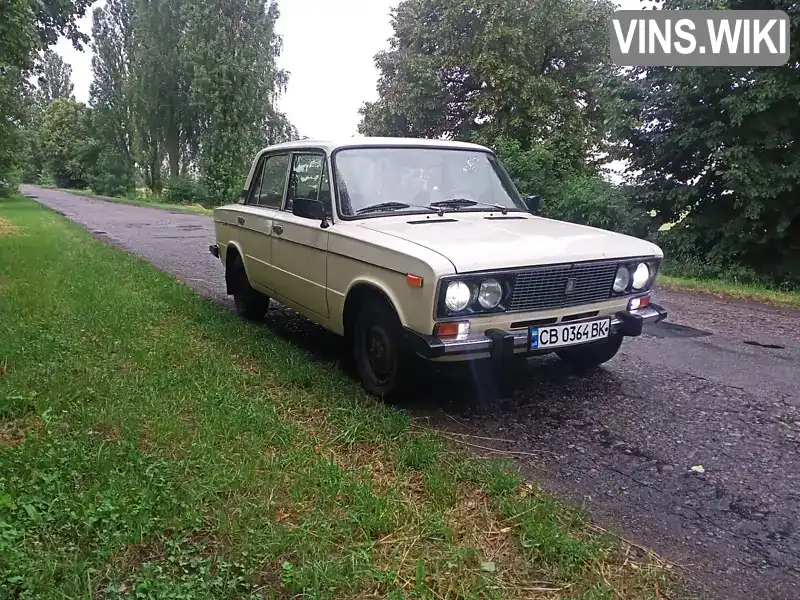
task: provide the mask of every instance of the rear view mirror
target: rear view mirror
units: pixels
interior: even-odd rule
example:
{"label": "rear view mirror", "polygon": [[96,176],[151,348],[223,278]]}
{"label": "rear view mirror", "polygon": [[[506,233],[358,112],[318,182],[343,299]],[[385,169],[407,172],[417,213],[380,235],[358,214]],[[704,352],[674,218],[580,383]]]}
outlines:
{"label": "rear view mirror", "polygon": [[529,195],[524,198],[524,201],[530,213],[535,214],[539,210],[541,203],[541,198],[536,195]]}
{"label": "rear view mirror", "polygon": [[316,199],[298,198],[292,199],[292,213],[296,216],[303,218],[313,219],[321,221],[321,227],[325,228],[329,227],[322,202]]}

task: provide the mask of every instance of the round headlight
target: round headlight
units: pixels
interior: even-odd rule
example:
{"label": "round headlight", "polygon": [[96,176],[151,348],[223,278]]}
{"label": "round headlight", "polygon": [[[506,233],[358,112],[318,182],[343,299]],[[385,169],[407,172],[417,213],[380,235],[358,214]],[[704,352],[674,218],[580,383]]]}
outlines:
{"label": "round headlight", "polygon": [[448,284],[445,295],[445,307],[451,312],[459,312],[464,310],[469,305],[472,293],[468,285],[463,282],[457,281]]}
{"label": "round headlight", "polygon": [[629,285],[631,280],[631,276],[630,272],[626,266],[620,266],[617,271],[614,282],[613,287],[614,292],[619,293],[623,293],[627,289]]}
{"label": "round headlight", "polygon": [[496,308],[502,300],[503,292],[501,284],[496,279],[488,279],[481,282],[478,294],[478,302],[483,309],[490,310]]}
{"label": "round headlight", "polygon": [[633,274],[633,288],[639,290],[643,289],[647,284],[650,278],[650,272],[648,266],[644,263],[640,263],[636,268]]}

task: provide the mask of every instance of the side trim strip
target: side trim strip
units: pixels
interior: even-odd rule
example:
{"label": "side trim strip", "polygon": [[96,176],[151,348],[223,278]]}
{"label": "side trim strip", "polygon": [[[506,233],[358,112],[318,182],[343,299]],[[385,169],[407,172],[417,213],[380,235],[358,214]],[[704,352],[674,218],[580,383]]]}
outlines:
{"label": "side trim strip", "polygon": [[404,277],[406,276],[406,273],[395,270],[385,266],[372,263],[356,258],[352,256],[339,253],[328,250],[328,253],[332,255],[341,257],[346,258],[353,261],[373,267],[377,268],[393,273],[398,274]]}

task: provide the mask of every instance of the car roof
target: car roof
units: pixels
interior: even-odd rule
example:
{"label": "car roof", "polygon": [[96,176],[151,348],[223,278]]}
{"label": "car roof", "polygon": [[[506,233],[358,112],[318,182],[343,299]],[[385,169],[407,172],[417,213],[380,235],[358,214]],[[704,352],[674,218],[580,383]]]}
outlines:
{"label": "car roof", "polygon": [[310,148],[320,148],[329,153],[343,148],[366,147],[422,147],[462,149],[477,150],[487,152],[492,152],[487,148],[477,144],[447,140],[389,137],[355,137],[342,140],[318,140],[306,139],[282,143],[267,147],[260,151],[259,155],[269,151],[284,150],[292,150]]}

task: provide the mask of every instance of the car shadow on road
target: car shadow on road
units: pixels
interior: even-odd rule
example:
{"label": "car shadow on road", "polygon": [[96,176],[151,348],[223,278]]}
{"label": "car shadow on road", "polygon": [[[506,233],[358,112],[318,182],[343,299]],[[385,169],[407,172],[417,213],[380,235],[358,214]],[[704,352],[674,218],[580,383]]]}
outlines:
{"label": "car shadow on road", "polygon": [[[595,397],[603,397],[603,390],[617,388],[616,377],[604,368],[581,372],[552,355],[533,359],[517,358],[509,370],[509,383],[505,391],[489,360],[449,363],[431,363],[420,360],[414,371],[414,382],[402,397],[391,401],[393,405],[421,416],[430,416],[431,411],[457,415],[474,414],[508,413],[521,409],[548,419],[569,420],[579,410],[571,400],[580,398],[587,389]],[[306,319],[292,310],[273,301],[264,322],[270,331],[307,352],[317,361],[334,364],[355,382],[358,378],[345,339]],[[559,410],[552,410],[554,399]],[[571,402],[560,402],[568,397]]]}

